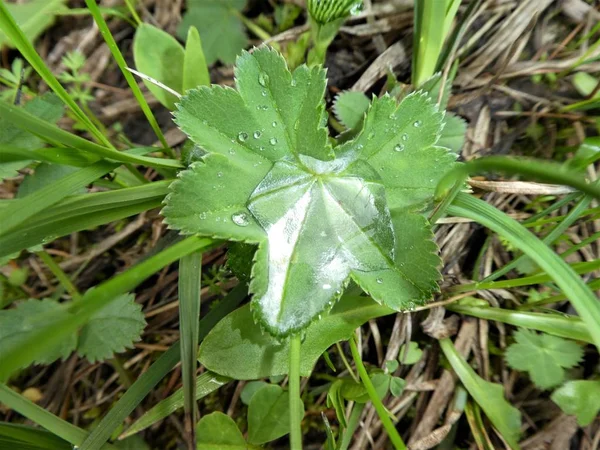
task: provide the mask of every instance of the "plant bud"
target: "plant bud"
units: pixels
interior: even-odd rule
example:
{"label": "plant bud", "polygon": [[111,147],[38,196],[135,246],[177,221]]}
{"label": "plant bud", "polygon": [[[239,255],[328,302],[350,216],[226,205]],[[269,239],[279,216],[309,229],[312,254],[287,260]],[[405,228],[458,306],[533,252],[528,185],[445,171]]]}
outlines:
{"label": "plant bud", "polygon": [[362,0],[308,0],[308,10],[313,20],[320,24],[326,24],[345,17],[349,15],[354,15],[359,14],[363,7],[363,3]]}

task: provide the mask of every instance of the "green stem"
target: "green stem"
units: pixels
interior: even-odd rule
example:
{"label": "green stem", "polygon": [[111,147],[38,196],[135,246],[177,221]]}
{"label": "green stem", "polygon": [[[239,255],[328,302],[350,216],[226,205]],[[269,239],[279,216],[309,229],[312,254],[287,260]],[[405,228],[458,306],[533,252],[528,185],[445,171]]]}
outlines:
{"label": "green stem", "polygon": [[406,447],[395,426],[392,422],[387,411],[377,393],[374,387],[363,363],[354,337],[349,340],[351,350],[359,375],[375,409],[393,445],[396,450],[406,450]]}
{"label": "green stem", "polygon": [[137,26],[141,25],[143,22],[138,15],[134,5],[133,5],[131,0],[125,0],[126,5],[136,23]]}
{"label": "green stem", "polygon": [[300,359],[301,337],[299,333],[290,337],[289,381],[289,395],[290,417],[290,425],[291,429],[290,436],[290,446],[291,450],[302,450],[302,436],[300,411],[302,411],[300,393]]}
{"label": "green stem", "polygon": [[80,300],[81,296],[77,289],[72,282],[68,276],[52,258],[46,251],[37,252],[37,256],[43,261],[60,283],[71,296],[73,300]]}

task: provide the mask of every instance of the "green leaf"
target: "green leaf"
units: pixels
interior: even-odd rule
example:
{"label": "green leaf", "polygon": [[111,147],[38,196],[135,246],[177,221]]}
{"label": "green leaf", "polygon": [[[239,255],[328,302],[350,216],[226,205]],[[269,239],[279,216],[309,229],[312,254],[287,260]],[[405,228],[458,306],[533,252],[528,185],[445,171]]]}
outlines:
{"label": "green leaf", "polygon": [[358,14],[362,10],[363,4],[362,0],[308,0],[307,7],[310,14],[313,19],[320,24],[326,24],[353,14]]}
{"label": "green leaf", "polygon": [[551,399],[567,414],[572,415],[576,415],[578,423],[582,428],[592,423],[597,416],[600,410],[600,381],[596,380],[579,380],[575,381],[568,381],[551,394]]}
{"label": "green leaf", "polygon": [[[181,44],[169,34],[154,26],[147,24],[141,24],[136,31],[133,46],[133,52],[135,64],[138,71],[155,79],[177,92],[183,92],[184,63],[185,51]],[[144,80],[145,85],[164,106],[170,109],[174,109],[177,97],[151,82]]]}
{"label": "green leaf", "polygon": [[[40,300],[30,299],[26,301],[18,303],[15,309],[3,310],[0,311],[0,341],[2,344],[0,347],[0,359],[3,359],[3,353],[8,351],[18,345],[27,334],[36,329],[42,325],[46,326],[61,317],[70,314],[57,302],[50,299]],[[34,363],[43,364],[49,364],[58,359],[66,359],[76,347],[77,343],[77,336],[73,334],[45,352],[44,355],[35,359]]]}
{"label": "green leaf", "polygon": [[149,445],[139,436],[133,436],[117,442],[116,441],[115,445],[118,449],[123,450],[150,450]]}
{"label": "green leaf", "polygon": [[214,412],[203,417],[199,422],[196,429],[197,439],[197,450],[221,450],[225,448],[233,450],[247,450],[248,446],[242,434],[233,420],[227,415],[220,412]]}
{"label": "green leaf", "polygon": [[[75,173],[78,169],[74,167],[42,163],[35,168],[34,174],[26,175],[17,192],[16,198],[23,198],[47,186],[51,185],[65,176]],[[80,187],[76,193],[80,194],[86,191],[85,187]]]}
{"label": "green leaf", "polygon": [[[581,96],[586,97],[592,93],[596,87],[598,83],[598,79],[587,73],[583,72],[578,72],[573,76],[572,81],[574,86],[580,94]],[[594,98],[600,97],[600,96],[597,92]]]}
{"label": "green leaf", "polygon": [[398,357],[398,361],[406,365],[410,365],[414,364],[419,361],[421,357],[423,352],[419,347],[417,342],[410,341],[407,348],[405,343],[400,348]]}
{"label": "green leaf", "polygon": [[338,120],[348,129],[352,129],[358,126],[362,121],[370,105],[370,101],[368,97],[361,92],[350,91],[346,91],[337,95],[334,104],[333,109]]}
{"label": "green leaf", "polygon": [[328,140],[323,98],[326,82],[323,68],[302,66],[290,74],[282,57],[267,47],[240,56],[235,72],[238,91],[215,86],[190,91],[182,100],[175,115],[178,124],[208,155],[185,171],[173,185],[162,214],[169,225],[188,234],[193,233],[259,244],[251,284],[253,310],[263,326],[275,335],[286,336],[302,329],[332,305],[351,278],[375,299],[397,310],[409,309],[428,300],[437,289],[439,260],[428,222],[422,216],[409,212],[430,205],[437,180],[454,164],[455,157],[446,149],[434,146],[441,132],[442,116],[424,94],[408,95],[399,106],[390,96],[375,100],[367,115],[364,130],[356,139],[339,147],[335,156]]}
{"label": "green leaf", "polygon": [[116,353],[123,352],[127,348],[131,348],[133,343],[139,340],[142,332],[146,324],[141,305],[136,304],[134,294],[126,294],[120,296],[92,316],[81,332],[77,349],[79,355],[86,358],[91,362],[109,359]]}
{"label": "green leaf", "polygon": [[187,37],[185,50],[183,70],[182,92],[203,85],[210,85],[210,77],[204,53],[202,47],[200,36],[196,27],[190,26]]}
{"label": "green leaf", "polygon": [[194,26],[199,30],[206,61],[210,65],[218,59],[227,64],[232,64],[241,50],[247,46],[248,42],[242,22],[239,17],[246,4],[246,0],[188,0],[188,9],[177,31],[179,37],[184,40],[190,26]]}
{"label": "green leaf", "polygon": [[[34,42],[40,34],[53,24],[58,13],[63,12],[68,9],[64,6],[65,0],[31,0],[27,2],[18,4],[11,3],[7,3],[6,7],[29,41]],[[0,46],[5,45],[11,47],[15,46],[9,39],[4,32],[0,31]]]}
{"label": "green leaf", "polygon": [[[253,395],[248,408],[248,439],[251,444],[259,445],[274,440],[287,434],[290,432],[290,425],[289,421],[290,417],[290,405],[288,393],[277,385],[266,385]],[[300,404],[300,417],[304,416],[304,409],[301,401]]]}
{"label": "green leaf", "polygon": [[469,393],[482,409],[493,425],[499,432],[510,448],[516,450],[520,449],[518,443],[520,434],[521,422],[521,415],[519,410],[506,401],[502,385],[489,382],[478,376],[456,349],[453,344],[449,339],[444,339],[439,341],[443,352],[450,364]]}
{"label": "green leaf", "polygon": [[547,389],[561,383],[564,378],[564,368],[571,368],[576,366],[583,357],[583,349],[577,343],[544,333],[539,334],[525,329],[520,329],[514,333],[515,343],[511,344],[506,351],[505,357],[508,364],[515,369],[528,372],[533,382],[542,389]]}
{"label": "green leaf", "polygon": [[257,391],[268,384],[267,382],[258,380],[259,381],[251,381],[246,384],[243,389],[241,393],[240,398],[243,404],[249,405],[252,398]]}
{"label": "green leaf", "polygon": [[[250,380],[288,374],[289,366],[289,340],[282,341],[262,332],[261,327],[253,322],[251,310],[247,305],[229,314],[214,327],[200,346],[199,355],[200,362],[211,371],[239,380]],[[316,362],[325,350],[335,343],[349,338],[355,329],[370,319],[390,314],[395,312],[365,297],[344,297],[322,320],[312,323],[306,330],[306,336],[302,343],[301,350],[300,372],[302,376],[309,376]]]}
{"label": "green leaf", "polygon": [[459,154],[464,144],[467,125],[465,121],[458,116],[451,113],[446,113],[444,121],[445,123],[443,130],[437,145],[443,147],[450,149],[453,152]]}
{"label": "green leaf", "polygon": [[393,376],[390,380],[390,390],[391,394],[395,397],[400,397],[406,385],[406,381],[402,378]]}

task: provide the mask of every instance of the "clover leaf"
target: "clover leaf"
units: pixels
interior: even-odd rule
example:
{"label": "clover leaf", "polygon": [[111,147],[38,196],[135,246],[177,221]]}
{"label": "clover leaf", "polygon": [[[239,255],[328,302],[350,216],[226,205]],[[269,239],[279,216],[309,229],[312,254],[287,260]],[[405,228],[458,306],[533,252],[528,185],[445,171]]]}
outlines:
{"label": "clover leaf", "polygon": [[422,93],[410,94],[399,104],[391,97],[374,98],[364,120],[363,129],[355,139],[334,147],[328,136],[324,97],[326,85],[325,71],[320,67],[301,66],[291,73],[281,55],[267,47],[245,52],[238,58],[235,73],[237,90],[220,86],[204,87],[189,91],[177,106],[175,122],[206,155],[183,172],[172,185],[163,213],[167,225],[186,234],[198,234],[257,244],[250,289],[253,294],[252,308],[261,325],[274,335],[283,337],[302,330],[336,301],[351,279],[378,302],[397,310],[405,310],[427,301],[437,289],[439,259],[428,222],[420,213],[430,207],[437,182],[455,163],[455,155],[436,145],[443,127],[444,114]]}

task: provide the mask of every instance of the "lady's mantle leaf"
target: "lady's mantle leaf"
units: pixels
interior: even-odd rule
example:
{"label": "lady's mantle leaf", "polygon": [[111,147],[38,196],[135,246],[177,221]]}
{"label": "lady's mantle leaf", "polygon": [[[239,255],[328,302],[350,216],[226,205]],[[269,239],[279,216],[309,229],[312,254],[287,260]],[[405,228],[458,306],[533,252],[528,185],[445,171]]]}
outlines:
{"label": "lady's mantle leaf", "polygon": [[[49,299],[42,300],[30,299],[18,304],[15,309],[4,310],[0,310],[0,360],[2,360],[2,353],[9,350],[16,345],[29,333],[43,325],[46,326],[50,324],[54,321],[62,318],[69,313],[56,301]],[[43,364],[49,364],[60,358],[66,359],[76,347],[77,343],[77,338],[74,334],[54,348],[49,350],[42,358],[32,362]]]}
{"label": "lady's mantle leaf", "polygon": [[146,324],[141,306],[135,302],[135,297],[131,293],[120,296],[91,317],[90,321],[84,326],[81,332],[77,351],[80,356],[84,356],[91,362],[111,358],[114,353],[122,352],[134,342],[138,340]]}
{"label": "lady's mantle leaf", "polygon": [[508,364],[515,369],[528,372],[533,382],[542,389],[548,389],[561,383],[564,378],[564,368],[571,368],[577,365],[583,356],[583,349],[577,343],[544,333],[539,334],[525,329],[519,329],[514,335],[516,342],[508,347],[505,356]]}
{"label": "lady's mantle leaf", "polygon": [[391,97],[375,99],[366,116],[364,129],[357,138],[333,150],[328,140],[323,98],[326,84],[324,69],[302,66],[290,73],[282,57],[271,49],[263,48],[240,57],[235,71],[237,90],[215,86],[190,91],[182,100],[175,115],[177,123],[208,155],[184,172],[173,185],[163,213],[169,225],[186,233],[196,233],[259,244],[250,288],[254,295],[252,307],[262,324],[274,335],[285,336],[303,329],[338,298],[351,277],[376,300],[397,310],[408,309],[427,300],[437,288],[439,261],[427,221],[411,211],[425,208],[431,201],[437,181],[454,163],[455,157],[444,148],[434,146],[441,133],[443,116],[425,95],[408,95],[399,106]]}
{"label": "lady's mantle leaf", "polygon": [[215,412],[203,417],[199,422],[197,426],[197,450],[215,450],[225,448],[235,450],[246,450],[248,446],[242,434],[233,420],[228,416],[220,412]]}

